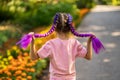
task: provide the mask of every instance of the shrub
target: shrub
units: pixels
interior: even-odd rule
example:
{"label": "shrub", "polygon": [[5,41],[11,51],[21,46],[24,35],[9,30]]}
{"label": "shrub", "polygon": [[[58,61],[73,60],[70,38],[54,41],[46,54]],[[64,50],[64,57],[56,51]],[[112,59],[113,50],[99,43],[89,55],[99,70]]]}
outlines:
{"label": "shrub", "polygon": [[10,51],[8,49],[7,56],[5,57],[1,57],[0,55],[0,79],[5,80],[10,80],[8,79],[13,80],[19,79],[22,80],[23,78],[27,79],[26,78],[30,80],[35,80],[36,78],[36,74],[41,73],[42,69],[46,67],[46,61],[44,60],[40,60],[32,61],[29,56],[28,53],[20,54],[18,55],[16,59],[13,58]]}
{"label": "shrub", "polygon": [[120,0],[99,0],[100,3],[106,5],[120,5]]}
{"label": "shrub", "polygon": [[76,0],[77,7],[80,9],[85,8],[89,8],[89,9],[95,6],[95,4],[94,0]]}
{"label": "shrub", "polygon": [[1,0],[3,1],[0,0],[0,22],[8,21],[9,20],[14,19],[14,15],[10,10],[9,12],[9,8],[5,5],[10,1],[6,0]]}
{"label": "shrub", "polygon": [[[10,2],[6,3],[5,8],[7,9],[7,13],[5,12],[4,16],[2,17],[7,19],[4,19],[6,20],[8,19],[9,21],[10,19],[11,23],[18,24],[22,25],[20,26],[23,27],[24,30],[29,30],[35,27],[43,26],[47,26],[51,24],[52,23],[52,19],[55,14],[55,13],[60,12],[62,12],[71,13],[71,14],[74,18],[74,19],[78,18],[78,13],[77,15],[78,10],[76,6],[77,5],[73,3],[75,2],[65,1],[67,0],[63,1],[59,1],[55,3],[55,0],[51,1],[41,2],[36,1],[32,1],[28,0],[29,1],[16,0],[18,1],[11,0]],[[3,9],[1,12],[4,13]],[[8,15],[6,14],[8,13]]]}
{"label": "shrub", "polygon": [[53,15],[54,17],[55,13],[60,12],[64,12],[71,13],[74,17],[75,20],[77,17],[77,7],[76,9],[75,5],[73,5],[70,3],[59,2],[59,4],[38,4],[30,9],[28,12],[28,10],[23,13],[16,15],[16,22],[24,25],[24,29],[26,30],[34,28],[32,27],[46,26],[50,25],[52,23]]}
{"label": "shrub", "polygon": [[14,19],[14,17],[13,13],[7,10],[1,9],[1,6],[0,9],[0,22],[4,22],[8,21],[12,19]]}
{"label": "shrub", "polygon": [[[8,29],[2,30],[0,30],[0,38],[1,36],[0,41],[0,48],[4,48],[5,46],[2,45],[4,44],[11,39],[14,39],[12,38],[16,39],[20,37],[21,35],[21,33],[16,29],[18,28],[14,28],[14,30],[11,30],[9,27]],[[12,45],[12,43],[15,41],[10,41],[12,42],[7,45],[7,46]]]}

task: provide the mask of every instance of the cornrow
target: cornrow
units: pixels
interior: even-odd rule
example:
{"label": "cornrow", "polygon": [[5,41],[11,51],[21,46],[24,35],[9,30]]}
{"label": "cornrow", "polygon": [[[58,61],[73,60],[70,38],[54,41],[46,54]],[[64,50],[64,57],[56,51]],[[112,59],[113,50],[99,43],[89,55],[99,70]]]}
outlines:
{"label": "cornrow", "polygon": [[56,23],[56,30],[55,28],[56,32],[60,33],[58,32],[62,33],[61,32],[65,33],[70,32],[70,28],[68,24],[67,25],[67,21],[68,17],[67,14],[63,13],[59,13],[58,20],[57,22],[59,23]]}
{"label": "cornrow", "polygon": [[[54,18],[53,23],[51,28],[47,33],[43,34],[34,34],[34,37],[37,38],[45,37],[53,33],[54,30],[55,32],[55,30],[59,32],[59,31],[63,30],[61,31],[65,33],[68,32],[70,31],[68,30],[70,30],[72,34],[78,37],[92,37],[92,45],[95,52],[96,53],[98,54],[101,50],[105,49],[103,45],[99,39],[97,38],[92,34],[81,34],[75,31],[75,30],[72,24],[72,16],[70,14],[60,13],[56,13],[55,17]],[[32,39],[32,35],[28,34],[27,34],[25,35],[24,35],[20,41],[16,43],[18,45],[19,43],[21,47],[24,48],[25,48],[31,43]],[[61,20],[60,22],[60,18],[61,16]],[[67,19],[64,18],[65,16],[66,18]]]}

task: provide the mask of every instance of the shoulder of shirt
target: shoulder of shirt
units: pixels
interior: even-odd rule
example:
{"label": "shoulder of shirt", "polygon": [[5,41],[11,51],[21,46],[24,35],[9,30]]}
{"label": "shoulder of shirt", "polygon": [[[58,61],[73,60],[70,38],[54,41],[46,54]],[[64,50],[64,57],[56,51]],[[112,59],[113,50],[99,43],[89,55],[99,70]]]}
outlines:
{"label": "shoulder of shirt", "polygon": [[46,43],[50,43],[54,42],[57,38],[53,38],[55,39],[51,39],[46,42]]}
{"label": "shoulder of shirt", "polygon": [[[57,40],[59,39],[57,38],[53,38],[55,39],[51,39],[46,42],[47,43],[52,43],[56,41]],[[74,38],[70,38],[69,40],[71,40],[75,42],[76,43],[77,42],[81,42],[79,41],[78,40]]]}
{"label": "shoulder of shirt", "polygon": [[70,40],[77,42],[79,41],[75,38],[70,38]]}
{"label": "shoulder of shirt", "polygon": [[78,40],[73,38],[74,42],[75,43],[80,44],[82,43]]}

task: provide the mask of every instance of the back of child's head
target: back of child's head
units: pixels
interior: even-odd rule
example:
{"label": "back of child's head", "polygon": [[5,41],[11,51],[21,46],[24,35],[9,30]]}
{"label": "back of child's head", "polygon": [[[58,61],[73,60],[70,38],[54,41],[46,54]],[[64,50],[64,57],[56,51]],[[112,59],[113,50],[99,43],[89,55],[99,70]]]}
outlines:
{"label": "back of child's head", "polygon": [[[56,13],[55,17],[53,18],[56,18],[55,27],[56,25],[55,31],[59,33],[62,33],[60,32],[65,33],[71,32],[70,31],[70,25],[68,23],[68,14],[64,13]],[[56,17],[57,14],[57,19]]]}

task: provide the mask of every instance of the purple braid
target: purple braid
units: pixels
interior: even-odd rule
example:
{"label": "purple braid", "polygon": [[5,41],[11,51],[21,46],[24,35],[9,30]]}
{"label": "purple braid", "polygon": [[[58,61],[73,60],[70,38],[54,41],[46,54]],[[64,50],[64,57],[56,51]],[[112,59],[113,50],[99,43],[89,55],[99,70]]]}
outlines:
{"label": "purple braid", "polygon": [[75,36],[80,37],[89,37],[94,35],[91,34],[81,34],[77,33],[72,25],[72,17],[69,13],[68,15],[68,23],[70,27],[71,31]]}
{"label": "purple braid", "polygon": [[[34,34],[35,39],[36,38],[39,38],[48,36],[54,32],[55,30],[56,25],[58,18],[59,14],[57,12],[54,18],[53,23],[51,28],[47,33],[43,34]],[[20,41],[16,43],[17,45],[20,44],[21,48],[25,48],[31,43],[33,35],[27,34],[23,36]]]}
{"label": "purple braid", "polygon": [[76,36],[79,37],[91,37],[92,39],[92,45],[94,50],[97,55],[100,51],[105,49],[101,41],[92,34],[87,34],[89,33],[85,34],[81,34],[75,31],[75,30],[72,24],[72,17],[69,13],[68,16],[68,23],[70,27],[71,32]]}
{"label": "purple braid", "polygon": [[53,24],[51,28],[47,33],[43,34],[35,34],[34,37],[37,38],[49,36],[53,31],[55,31],[56,24],[58,19],[59,14],[57,12],[54,18],[53,23]]}

